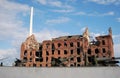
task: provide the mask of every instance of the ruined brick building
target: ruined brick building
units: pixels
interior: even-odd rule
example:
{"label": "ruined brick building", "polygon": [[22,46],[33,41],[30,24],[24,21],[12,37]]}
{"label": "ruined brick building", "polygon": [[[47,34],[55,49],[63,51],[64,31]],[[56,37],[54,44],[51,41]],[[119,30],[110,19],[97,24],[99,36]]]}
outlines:
{"label": "ruined brick building", "polygon": [[114,57],[113,44],[112,35],[112,31],[110,27],[109,30],[109,34],[107,35],[98,36],[97,35],[96,40],[90,40],[88,30],[88,28],[86,28],[85,32],[81,35],[64,36],[56,38],[54,38],[51,40],[46,40],[41,43],[37,42],[34,35],[29,36],[26,40],[26,41],[22,43],[21,47],[21,51],[20,60],[22,60],[22,65],[20,66],[33,67],[31,66],[40,67],[48,67],[57,66],[64,67],[62,66],[68,67],[75,66],[73,67],[84,66],[90,66],[95,64],[97,62],[93,60],[93,58],[94,56],[94,59],[99,58],[110,58]]}

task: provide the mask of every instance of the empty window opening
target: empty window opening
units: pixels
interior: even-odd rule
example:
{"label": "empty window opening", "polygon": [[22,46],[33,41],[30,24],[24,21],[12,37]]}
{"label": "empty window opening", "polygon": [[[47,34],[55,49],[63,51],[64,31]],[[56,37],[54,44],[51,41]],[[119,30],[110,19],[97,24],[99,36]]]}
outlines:
{"label": "empty window opening", "polygon": [[79,57],[77,57],[77,62],[81,62],[81,58]]}
{"label": "empty window opening", "polygon": [[48,57],[46,57],[46,62],[48,62]]}
{"label": "empty window opening", "polygon": [[40,57],[42,57],[42,52],[40,52]]}
{"label": "empty window opening", "polygon": [[64,50],[64,54],[67,54],[67,50]]}
{"label": "empty window opening", "polygon": [[30,56],[32,56],[32,52],[30,52]]}
{"label": "empty window opening", "polygon": [[39,50],[42,50],[42,45],[40,45]]}
{"label": "empty window opening", "polygon": [[39,61],[41,59],[37,58],[36,57],[35,61]]}
{"label": "empty window opening", "polygon": [[74,61],[74,58],[70,58],[71,61]]}
{"label": "empty window opening", "polygon": [[71,54],[73,54],[73,50],[71,50]]}
{"label": "empty window opening", "polygon": [[41,62],[43,62],[43,58],[41,56],[40,61]]}
{"label": "empty window opening", "polygon": [[88,57],[88,61],[91,62],[92,62],[92,58],[90,57]]}
{"label": "empty window opening", "polygon": [[105,48],[102,49],[103,51],[104,54],[106,51],[106,49]]}
{"label": "empty window opening", "polygon": [[64,41],[64,46],[67,47],[67,43],[65,42]]}
{"label": "empty window opening", "polygon": [[70,47],[73,47],[73,42],[71,42],[70,45]]}
{"label": "empty window opening", "polygon": [[77,53],[79,56],[80,52],[80,48],[77,48]]}
{"label": "empty window opening", "polygon": [[75,65],[72,64],[69,66],[73,67]]}
{"label": "empty window opening", "polygon": [[46,55],[49,55],[49,53],[50,52],[46,51]]}
{"label": "empty window opening", "polygon": [[33,64],[33,67],[36,67],[36,64]]}
{"label": "empty window opening", "polygon": [[38,52],[36,52],[36,56],[39,57],[40,53]]}
{"label": "empty window opening", "polygon": [[102,39],[102,44],[105,45],[105,41],[103,40]]}
{"label": "empty window opening", "polygon": [[26,56],[25,58],[24,56],[23,61],[27,62],[27,60],[28,60]]}
{"label": "empty window opening", "polygon": [[53,42],[52,44],[52,50],[56,49],[55,48],[55,46]]}
{"label": "empty window opening", "polygon": [[24,56],[27,56],[27,50],[24,51]]}
{"label": "empty window opening", "polygon": [[71,38],[73,36],[68,36],[68,38]]}
{"label": "empty window opening", "polygon": [[61,47],[61,45],[62,44],[58,43],[58,47]]}
{"label": "empty window opening", "polygon": [[98,54],[99,53],[99,49],[95,49],[95,53]]}
{"label": "empty window opening", "polygon": [[80,42],[77,42],[77,47],[80,47]]}
{"label": "empty window opening", "polygon": [[32,58],[30,58],[30,62],[32,62]]}
{"label": "empty window opening", "polygon": [[76,66],[76,63],[74,63],[74,66]]}
{"label": "empty window opening", "polygon": [[52,50],[52,55],[54,55],[54,50]]}
{"label": "empty window opening", "polygon": [[46,46],[46,48],[49,48],[50,43],[47,43]]}
{"label": "empty window opening", "polygon": [[58,55],[60,55],[60,50],[58,50]]}
{"label": "empty window opening", "polygon": [[91,49],[88,49],[88,54],[91,54]]}
{"label": "empty window opening", "polygon": [[42,64],[40,64],[40,67],[42,67]]}
{"label": "empty window opening", "polygon": [[78,67],[80,67],[80,64],[77,64]]}
{"label": "empty window opening", "polygon": [[46,67],[48,67],[48,64],[46,64]]}

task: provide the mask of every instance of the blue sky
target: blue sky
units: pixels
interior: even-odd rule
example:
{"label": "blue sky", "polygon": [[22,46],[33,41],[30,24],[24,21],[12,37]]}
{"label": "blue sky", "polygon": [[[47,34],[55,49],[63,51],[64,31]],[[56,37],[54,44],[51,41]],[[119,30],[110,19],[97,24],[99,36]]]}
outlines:
{"label": "blue sky", "polygon": [[90,35],[91,36],[105,35],[108,34],[108,28],[111,27],[113,31],[114,48],[115,54],[116,57],[120,56],[119,48],[120,46],[120,0],[0,0],[0,48],[0,58],[7,58],[5,59],[0,61],[2,61],[7,65],[11,65],[11,64],[17,57],[19,58],[20,51],[20,47],[21,43],[25,41],[29,34],[29,27],[30,11],[30,7],[33,6],[34,8],[33,27],[33,32],[39,42],[42,42],[43,40],[47,40],[52,38],[61,36],[66,35],[74,35],[79,34],[81,35],[86,27],[90,28],[89,29]]}

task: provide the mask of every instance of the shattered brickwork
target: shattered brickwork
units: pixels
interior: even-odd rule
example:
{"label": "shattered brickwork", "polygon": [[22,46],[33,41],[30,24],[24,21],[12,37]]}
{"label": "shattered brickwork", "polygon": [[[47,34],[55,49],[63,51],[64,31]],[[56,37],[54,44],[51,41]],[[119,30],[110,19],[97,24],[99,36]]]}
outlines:
{"label": "shattered brickwork", "polygon": [[[98,36],[97,35],[96,40],[90,40],[89,37],[88,28],[86,28],[85,32],[81,35],[64,36],[52,39],[53,40],[48,40],[41,42],[43,43],[38,43],[35,38],[34,35],[29,36],[26,40],[26,41],[22,43],[21,47],[21,51],[20,60],[22,60],[22,66],[33,67],[33,66],[38,67],[49,67],[53,66],[53,64],[57,66],[75,67],[82,66],[93,65],[93,61],[92,57],[99,58],[110,58],[114,57],[113,44],[112,35],[112,31],[110,27],[109,32],[109,34],[108,35]],[[54,59],[52,58],[59,59],[57,64],[56,65],[55,61],[51,61]]]}

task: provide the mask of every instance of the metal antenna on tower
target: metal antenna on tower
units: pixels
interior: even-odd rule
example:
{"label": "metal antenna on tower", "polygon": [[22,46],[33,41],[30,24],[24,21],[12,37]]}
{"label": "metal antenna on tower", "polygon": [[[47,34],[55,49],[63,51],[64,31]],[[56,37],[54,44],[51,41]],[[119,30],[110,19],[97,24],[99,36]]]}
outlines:
{"label": "metal antenna on tower", "polygon": [[29,35],[31,36],[32,34],[32,30],[33,18],[33,7],[31,7],[31,11],[30,20],[30,31]]}

